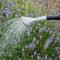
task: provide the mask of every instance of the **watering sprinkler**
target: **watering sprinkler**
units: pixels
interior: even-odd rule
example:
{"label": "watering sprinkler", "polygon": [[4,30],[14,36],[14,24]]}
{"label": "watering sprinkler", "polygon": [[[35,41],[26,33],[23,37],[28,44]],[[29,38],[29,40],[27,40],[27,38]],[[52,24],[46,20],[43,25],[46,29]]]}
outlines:
{"label": "watering sprinkler", "polygon": [[[46,20],[60,20],[60,16],[44,16],[36,17],[34,18],[21,16],[21,18],[17,18],[9,21],[9,22],[7,23],[12,22],[9,27],[10,28],[6,31],[6,35],[10,34],[9,35],[12,33],[12,32],[17,34],[20,33],[21,33],[27,29],[30,28],[31,25],[35,22]],[[9,33],[8,34],[8,32],[9,32]]]}
{"label": "watering sprinkler", "polygon": [[[6,31],[5,31],[3,36],[5,36],[5,39],[4,39],[7,43],[11,43],[10,41],[18,41],[19,42],[20,41],[20,35],[23,35],[24,32],[28,30],[30,32],[31,29],[30,28],[31,26],[30,25],[36,21],[37,22],[40,21],[40,20],[43,21],[43,20],[60,20],[60,16],[40,16],[40,17],[36,17],[37,18],[23,17],[22,15],[21,18],[16,18],[8,21],[7,23],[9,24],[7,24],[8,25],[7,30],[5,29]],[[5,44],[5,42],[3,42]],[[11,22],[13,22],[11,23]],[[17,43],[17,42],[16,43]],[[13,44],[13,43],[12,43]],[[4,46],[5,46],[5,45]]]}
{"label": "watering sprinkler", "polygon": [[[9,21],[8,24],[10,24],[8,29],[7,30],[4,35],[8,37],[8,40],[10,36],[13,36],[10,34],[15,34],[19,36],[21,34],[26,31],[26,29],[30,30],[30,25],[31,27],[32,23],[45,20],[60,20],[60,16],[42,16],[33,18],[29,17],[25,17],[21,16],[21,18],[17,18]],[[9,23],[12,22],[11,24]],[[7,39],[6,38],[6,40],[7,40]]]}
{"label": "watering sprinkler", "polygon": [[45,20],[60,20],[60,16],[42,16],[34,18],[26,17],[21,16],[23,17],[21,17],[22,19],[23,24],[27,25],[27,26],[33,22],[38,21],[39,21],[42,20],[40,21]]}

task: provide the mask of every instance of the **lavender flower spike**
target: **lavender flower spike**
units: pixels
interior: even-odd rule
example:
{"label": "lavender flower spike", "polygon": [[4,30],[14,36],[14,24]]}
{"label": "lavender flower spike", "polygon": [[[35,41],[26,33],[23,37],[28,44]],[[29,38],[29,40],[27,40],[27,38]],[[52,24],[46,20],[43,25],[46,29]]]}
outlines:
{"label": "lavender flower spike", "polygon": [[50,45],[53,40],[52,36],[51,38],[47,39],[47,40],[44,46],[44,49],[47,49],[49,45]]}
{"label": "lavender flower spike", "polygon": [[34,42],[33,42],[29,45],[29,49],[30,47],[31,49],[35,47]]}
{"label": "lavender flower spike", "polygon": [[60,28],[60,24],[58,24],[58,28]]}
{"label": "lavender flower spike", "polygon": [[3,13],[4,14],[5,13],[7,17],[9,14],[13,14],[12,13],[8,7],[7,9],[3,10],[2,14]]}

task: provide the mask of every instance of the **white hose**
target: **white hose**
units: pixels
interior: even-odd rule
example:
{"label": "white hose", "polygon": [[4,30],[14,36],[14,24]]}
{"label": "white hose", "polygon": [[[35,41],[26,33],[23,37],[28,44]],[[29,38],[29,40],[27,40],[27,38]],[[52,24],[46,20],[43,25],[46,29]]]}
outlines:
{"label": "white hose", "polygon": [[47,17],[46,16],[36,17],[36,18],[24,17],[22,15],[22,22],[27,25],[28,25],[33,22],[42,20],[46,20]]}

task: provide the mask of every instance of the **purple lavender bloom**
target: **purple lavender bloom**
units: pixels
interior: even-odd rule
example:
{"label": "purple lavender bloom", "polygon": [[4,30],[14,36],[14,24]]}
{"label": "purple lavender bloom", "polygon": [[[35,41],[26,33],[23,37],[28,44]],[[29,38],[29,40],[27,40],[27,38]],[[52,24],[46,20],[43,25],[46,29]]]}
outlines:
{"label": "purple lavender bloom", "polygon": [[31,48],[31,49],[35,47],[34,43],[33,41],[30,45],[29,43],[29,48]]}
{"label": "purple lavender bloom", "polygon": [[16,5],[12,2],[11,2],[7,4],[9,4],[9,6],[14,6]]}
{"label": "purple lavender bloom", "polygon": [[4,6],[9,6],[7,7],[14,6],[16,5],[12,2],[4,4]]}
{"label": "purple lavender bloom", "polygon": [[5,13],[7,17],[9,14],[13,14],[12,13],[8,7],[7,9],[3,10],[2,14],[3,13],[4,14]]}
{"label": "purple lavender bloom", "polygon": [[42,27],[39,31],[39,33],[42,33],[44,29]]}
{"label": "purple lavender bloom", "polygon": [[44,31],[45,29],[46,31],[46,26],[45,26],[39,30],[40,33]]}
{"label": "purple lavender bloom", "polygon": [[51,38],[47,39],[46,43],[45,44],[44,48],[47,49],[50,44],[53,40],[52,36]]}
{"label": "purple lavender bloom", "polygon": [[58,24],[57,28],[60,28],[60,24]]}
{"label": "purple lavender bloom", "polygon": [[4,4],[4,6],[8,6],[8,4]]}

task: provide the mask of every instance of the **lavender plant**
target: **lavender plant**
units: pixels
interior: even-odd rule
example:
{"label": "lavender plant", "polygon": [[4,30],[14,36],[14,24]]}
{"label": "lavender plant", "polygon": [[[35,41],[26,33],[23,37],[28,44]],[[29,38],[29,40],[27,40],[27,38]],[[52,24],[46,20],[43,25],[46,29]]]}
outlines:
{"label": "lavender plant", "polygon": [[51,24],[50,24],[46,21],[47,22],[43,21],[40,21],[37,25],[37,23],[33,25],[30,29],[31,30],[26,30],[25,33],[24,32],[22,36],[19,37],[21,37],[19,42],[17,42],[17,44],[13,46],[10,44],[11,45],[7,44],[5,49],[4,50],[3,49],[4,53],[2,53],[2,55],[1,59],[12,60],[43,60],[41,59],[46,60],[59,60],[60,59],[59,55],[60,57],[60,33],[53,29],[55,27]]}
{"label": "lavender plant", "polygon": [[[20,15],[33,17],[35,16],[44,15],[46,13],[44,9],[45,9],[43,5],[41,5],[39,10],[40,11],[36,12],[38,10],[35,10],[35,6],[29,1],[31,0],[26,1],[26,3],[22,0],[13,0],[9,1],[11,0],[5,1],[7,0],[1,0],[0,3],[0,14],[1,12],[0,16],[1,14],[0,19],[0,60],[60,60],[60,29],[57,29],[54,28],[53,24],[51,24],[47,21],[41,21],[37,23],[36,23],[22,34],[22,36],[20,35],[17,37],[18,34],[13,34],[12,37],[11,36],[9,40],[8,38],[4,36],[4,33],[8,30],[10,30],[10,27],[14,24],[10,25],[12,24],[9,24],[13,22],[8,23],[8,19],[9,20],[13,18],[17,18],[19,17],[20,19]],[[58,25],[58,28],[60,27],[60,25]],[[6,40],[9,42],[4,41]],[[13,38],[12,40],[10,39]],[[19,43],[18,41],[19,38]],[[9,43],[11,42],[12,44]],[[13,40],[14,39],[16,40]]]}

